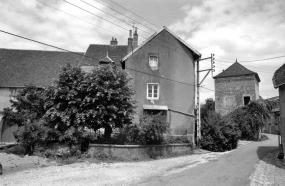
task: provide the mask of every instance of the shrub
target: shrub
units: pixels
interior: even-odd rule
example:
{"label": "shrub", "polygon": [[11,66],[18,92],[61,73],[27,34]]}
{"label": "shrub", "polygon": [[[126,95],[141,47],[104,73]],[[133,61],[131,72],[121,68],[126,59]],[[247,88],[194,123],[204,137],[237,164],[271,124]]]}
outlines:
{"label": "shrub", "polygon": [[234,124],[238,127],[241,132],[241,139],[248,140],[252,140],[257,141],[259,138],[259,134],[260,130],[265,124],[267,118],[269,118],[269,114],[270,110],[277,104],[273,101],[269,101],[261,99],[260,99],[256,101],[251,101],[248,105],[239,108],[235,110],[226,116],[224,117],[230,122]]}
{"label": "shrub", "polygon": [[20,145],[15,145],[17,146],[14,146],[4,150],[5,153],[10,154],[21,155],[25,155],[26,153],[26,148]]}
{"label": "shrub", "polygon": [[153,145],[162,144],[164,140],[164,138],[163,134],[167,132],[168,132],[169,124],[166,122],[165,117],[161,114],[151,115],[145,114],[140,117],[140,121],[139,124],[133,124],[126,126],[123,130],[123,134],[125,134],[126,142],[128,144]]}
{"label": "shrub", "polygon": [[219,152],[233,149],[237,147],[239,136],[240,138],[240,132],[237,127],[226,120],[222,120],[221,116],[214,111],[210,111],[212,112],[208,112],[208,117],[203,120],[202,121],[202,125],[201,132],[202,136],[200,142],[199,140],[199,145],[204,149],[212,151]]}

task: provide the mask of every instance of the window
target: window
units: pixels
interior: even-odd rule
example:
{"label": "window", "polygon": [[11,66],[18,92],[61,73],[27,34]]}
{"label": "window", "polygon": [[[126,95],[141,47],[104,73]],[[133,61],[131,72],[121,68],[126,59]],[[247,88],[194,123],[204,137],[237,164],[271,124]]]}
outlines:
{"label": "window", "polygon": [[244,105],[248,105],[250,101],[250,96],[245,96],[243,97],[244,101]]}
{"label": "window", "polygon": [[158,68],[158,56],[156,55],[150,55],[149,58],[149,66],[150,66],[152,70],[157,70]]}
{"label": "window", "polygon": [[232,107],[234,104],[234,98],[232,97],[226,97],[225,101],[226,107]]}
{"label": "window", "polygon": [[147,86],[147,99],[149,99],[154,100],[154,99],[158,100],[159,98],[159,84],[157,83],[148,83]]}

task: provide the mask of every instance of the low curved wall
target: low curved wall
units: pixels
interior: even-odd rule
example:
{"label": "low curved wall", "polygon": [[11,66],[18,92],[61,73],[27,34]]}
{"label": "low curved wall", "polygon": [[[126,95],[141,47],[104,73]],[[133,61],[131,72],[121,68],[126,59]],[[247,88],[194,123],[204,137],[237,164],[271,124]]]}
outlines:
{"label": "low curved wall", "polygon": [[165,155],[178,154],[193,153],[193,151],[190,144],[181,144],[159,145],[150,145],[152,146],[144,145],[118,145],[96,144],[89,144],[88,152],[92,157],[96,157],[104,155],[105,156],[121,159],[141,159],[139,158],[158,156]]}

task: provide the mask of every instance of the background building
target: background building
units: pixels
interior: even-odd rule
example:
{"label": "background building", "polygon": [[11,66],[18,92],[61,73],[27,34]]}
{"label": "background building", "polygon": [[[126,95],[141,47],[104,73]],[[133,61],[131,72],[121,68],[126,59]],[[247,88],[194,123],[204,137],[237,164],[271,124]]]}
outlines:
{"label": "background building", "polygon": [[221,113],[219,114],[225,115],[231,112],[240,106],[247,105],[251,100],[255,100],[259,99],[259,85],[260,79],[257,73],[250,70],[246,68],[236,61],[236,62],[218,75],[214,77],[215,81],[215,108],[216,112]]}

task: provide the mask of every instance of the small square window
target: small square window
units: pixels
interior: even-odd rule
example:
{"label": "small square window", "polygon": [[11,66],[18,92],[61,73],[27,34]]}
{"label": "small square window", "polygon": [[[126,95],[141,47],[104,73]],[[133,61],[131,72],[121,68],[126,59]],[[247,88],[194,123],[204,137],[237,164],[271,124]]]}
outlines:
{"label": "small square window", "polygon": [[154,100],[158,100],[159,98],[159,84],[157,83],[148,83],[147,86],[147,94],[148,92],[147,97],[147,99]]}
{"label": "small square window", "polygon": [[152,70],[157,70],[158,68],[158,56],[154,55],[150,55],[149,58],[149,66],[150,66]]}

